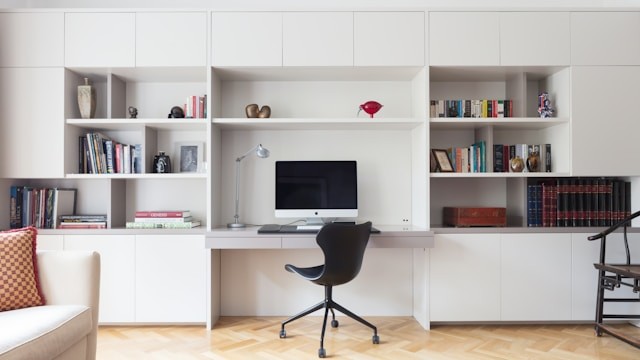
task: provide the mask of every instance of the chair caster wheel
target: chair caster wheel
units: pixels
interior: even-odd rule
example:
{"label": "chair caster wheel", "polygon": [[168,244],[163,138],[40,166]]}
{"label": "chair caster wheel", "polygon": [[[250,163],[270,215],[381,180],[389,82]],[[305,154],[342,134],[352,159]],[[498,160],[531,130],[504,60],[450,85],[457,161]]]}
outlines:
{"label": "chair caster wheel", "polygon": [[380,343],[380,339],[378,335],[373,335],[372,339],[372,343],[374,344],[378,344]]}
{"label": "chair caster wheel", "polygon": [[318,350],[318,354],[319,358],[324,358],[326,357],[326,353],[324,348],[321,348]]}
{"label": "chair caster wheel", "polygon": [[281,339],[286,338],[286,331],[283,329],[282,329],[279,334],[279,336]]}
{"label": "chair caster wheel", "polygon": [[331,327],[333,328],[337,328],[339,326],[339,322],[336,320],[332,320],[331,323]]}

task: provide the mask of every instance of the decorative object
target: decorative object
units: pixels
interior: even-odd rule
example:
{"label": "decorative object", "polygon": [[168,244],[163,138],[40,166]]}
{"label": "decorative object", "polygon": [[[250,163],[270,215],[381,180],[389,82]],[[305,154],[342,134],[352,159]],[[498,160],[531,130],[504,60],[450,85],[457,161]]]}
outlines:
{"label": "decorative object", "polygon": [[526,162],[526,166],[529,172],[538,172],[539,167],[540,163],[540,156],[538,152],[532,152],[527,158]]}
{"label": "decorative object", "polygon": [[523,159],[519,156],[516,156],[510,160],[510,168],[512,172],[523,172],[523,171],[525,167],[525,163]]}
{"label": "decorative object", "polygon": [[175,156],[179,162],[178,166],[179,172],[199,172],[204,171],[203,165],[204,157],[204,142],[181,142],[176,144]]}
{"label": "decorative object", "polygon": [[439,170],[441,172],[454,172],[453,166],[446,150],[442,149],[432,149],[431,151],[436,163],[436,170]]}
{"label": "decorative object", "polygon": [[84,85],[79,85],[77,91],[77,97],[79,109],[81,116],[81,118],[86,119],[94,118],[96,109],[96,94],[95,90],[93,86],[89,84],[89,79],[84,77]]}
{"label": "decorative object", "polygon": [[164,151],[159,151],[159,154],[154,156],[153,167],[153,173],[171,173],[171,165],[170,156],[166,155]]}
{"label": "decorative object", "polygon": [[245,111],[247,118],[269,118],[271,114],[271,110],[269,106],[267,105],[263,105],[260,109],[257,104],[250,104],[245,107]]}
{"label": "decorative object", "polygon": [[183,108],[179,106],[175,106],[173,107],[172,107],[169,114],[168,113],[168,118],[185,118],[185,116]]}
{"label": "decorative object", "polygon": [[367,101],[359,106],[359,109],[358,114],[363,110],[368,114],[370,115],[370,118],[373,118],[375,113],[377,113],[383,106],[383,105],[375,101]]}
{"label": "decorative object", "polygon": [[34,226],[25,228],[17,229],[0,232],[0,277],[0,312],[10,310],[43,305],[44,299],[39,282],[38,271],[38,267],[36,255],[36,242],[37,230]]}
{"label": "decorative object", "polygon": [[137,108],[133,107],[134,106],[129,106],[128,109],[129,114],[131,119],[133,119],[137,118],[138,112]]}
{"label": "decorative object", "polygon": [[228,228],[243,228],[247,226],[239,222],[239,173],[240,162],[247,156],[253,152],[255,152],[256,156],[260,158],[265,158],[269,157],[270,153],[268,149],[264,148],[260,143],[240,157],[236,158],[235,163],[235,209],[234,222],[226,224]]}
{"label": "decorative object", "polygon": [[554,110],[551,106],[551,102],[550,101],[548,92],[542,92],[538,97],[538,112],[541,118],[549,118],[553,116]]}

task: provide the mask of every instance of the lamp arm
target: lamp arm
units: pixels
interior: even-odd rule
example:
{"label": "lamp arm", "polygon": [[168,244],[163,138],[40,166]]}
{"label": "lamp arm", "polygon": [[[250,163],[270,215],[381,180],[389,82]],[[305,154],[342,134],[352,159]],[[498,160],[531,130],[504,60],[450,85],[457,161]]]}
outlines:
{"label": "lamp arm", "polygon": [[251,153],[256,151],[257,150],[259,145],[254,147],[241,156],[236,159],[236,162],[239,163],[241,161]]}
{"label": "lamp arm", "polygon": [[234,222],[236,225],[239,221],[239,173],[240,163],[243,158],[247,156],[248,153],[243,156],[236,159],[235,172],[235,179],[236,177],[235,186],[235,207]]}

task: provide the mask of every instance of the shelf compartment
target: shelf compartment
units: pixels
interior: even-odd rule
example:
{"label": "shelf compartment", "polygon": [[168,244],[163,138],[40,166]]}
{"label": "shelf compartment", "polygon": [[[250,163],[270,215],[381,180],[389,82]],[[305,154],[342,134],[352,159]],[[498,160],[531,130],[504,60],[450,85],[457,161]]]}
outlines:
{"label": "shelf compartment", "polygon": [[410,118],[327,118],[320,119],[312,118],[277,118],[257,119],[235,118],[216,118],[212,120],[213,124],[218,126],[223,129],[254,130],[410,130],[425,124],[425,120]]}

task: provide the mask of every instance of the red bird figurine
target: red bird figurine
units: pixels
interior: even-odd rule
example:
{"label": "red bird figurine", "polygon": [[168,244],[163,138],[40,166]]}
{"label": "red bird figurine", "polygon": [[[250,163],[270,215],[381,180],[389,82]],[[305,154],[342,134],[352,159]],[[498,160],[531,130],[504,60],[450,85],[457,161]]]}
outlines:
{"label": "red bird figurine", "polygon": [[383,105],[375,101],[368,101],[363,104],[360,105],[359,108],[358,114],[363,110],[368,114],[370,115],[370,118],[373,118],[375,113],[377,113],[383,106]]}

